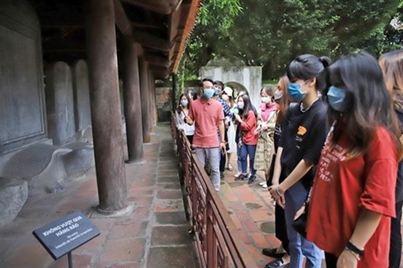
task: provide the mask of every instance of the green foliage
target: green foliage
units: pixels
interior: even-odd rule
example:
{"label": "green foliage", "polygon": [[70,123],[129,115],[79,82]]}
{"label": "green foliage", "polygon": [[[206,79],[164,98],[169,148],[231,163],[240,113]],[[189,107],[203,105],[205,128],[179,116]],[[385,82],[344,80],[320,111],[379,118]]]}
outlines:
{"label": "green foliage", "polygon": [[186,71],[197,76],[199,68],[214,58],[239,58],[247,65],[254,65],[263,66],[263,79],[275,79],[284,73],[287,63],[298,54],[311,53],[319,56],[326,55],[335,58],[362,49],[376,55],[402,46],[403,32],[395,29],[389,25],[390,20],[397,16],[403,23],[403,0],[397,0],[271,0],[205,0],[201,8],[198,22],[190,38],[184,59]]}

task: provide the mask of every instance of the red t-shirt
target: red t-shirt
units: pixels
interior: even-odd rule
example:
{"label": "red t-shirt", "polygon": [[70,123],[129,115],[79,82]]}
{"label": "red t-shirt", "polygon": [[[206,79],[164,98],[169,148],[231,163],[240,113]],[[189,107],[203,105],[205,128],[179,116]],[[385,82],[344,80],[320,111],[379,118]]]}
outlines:
{"label": "red t-shirt", "polygon": [[193,140],[193,145],[198,148],[210,148],[219,147],[219,141],[217,132],[218,124],[219,120],[224,120],[224,114],[223,109],[221,103],[216,100],[212,99],[207,101],[202,98],[196,100],[191,103],[188,115],[194,121],[195,129]]}
{"label": "red t-shirt", "polygon": [[334,149],[330,151],[328,144],[323,148],[315,177],[309,208],[307,228],[307,239],[313,242],[326,252],[339,256],[352,236],[359,214],[362,208],[379,213],[383,215],[377,229],[364,248],[364,255],[358,263],[358,267],[366,268],[371,267],[388,267],[388,260],[390,237],[390,217],[395,217],[395,189],[397,173],[397,156],[396,147],[388,131],[383,127],[378,127],[373,141],[367,153],[352,159],[347,159],[343,149],[348,147],[351,142],[346,135],[340,137]]}
{"label": "red t-shirt", "polygon": [[255,115],[253,111],[251,110],[250,109],[246,117],[242,118],[242,122],[243,121],[240,125],[240,129],[242,133],[242,142],[246,144],[247,145],[257,145],[258,140],[258,136],[253,132],[256,130],[257,124],[257,120]]}

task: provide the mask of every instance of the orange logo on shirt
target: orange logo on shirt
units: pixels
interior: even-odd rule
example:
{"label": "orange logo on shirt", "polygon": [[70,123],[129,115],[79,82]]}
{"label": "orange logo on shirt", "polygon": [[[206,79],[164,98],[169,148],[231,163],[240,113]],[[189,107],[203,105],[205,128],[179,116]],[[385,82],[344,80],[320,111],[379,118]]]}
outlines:
{"label": "orange logo on shirt", "polygon": [[298,133],[297,134],[302,136],[306,134],[307,130],[305,127],[301,126],[299,126],[298,131]]}

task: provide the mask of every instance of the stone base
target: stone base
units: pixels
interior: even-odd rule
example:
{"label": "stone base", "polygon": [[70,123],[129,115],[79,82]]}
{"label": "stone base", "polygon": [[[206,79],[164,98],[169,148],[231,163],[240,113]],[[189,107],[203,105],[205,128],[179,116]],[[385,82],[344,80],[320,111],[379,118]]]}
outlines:
{"label": "stone base", "polygon": [[27,200],[28,196],[28,186],[27,182],[21,179],[12,179],[0,177],[0,227],[13,221],[20,211],[24,205]]}
{"label": "stone base", "polygon": [[107,211],[100,208],[99,206],[94,210],[92,216],[91,214],[91,218],[96,218],[115,217],[122,217],[131,215],[134,207],[134,203],[131,202],[125,207],[121,209],[113,211]]}
{"label": "stone base", "polygon": [[147,162],[143,159],[144,160],[132,160],[128,159],[130,160],[125,160],[125,163],[131,165],[142,165],[146,163]]}

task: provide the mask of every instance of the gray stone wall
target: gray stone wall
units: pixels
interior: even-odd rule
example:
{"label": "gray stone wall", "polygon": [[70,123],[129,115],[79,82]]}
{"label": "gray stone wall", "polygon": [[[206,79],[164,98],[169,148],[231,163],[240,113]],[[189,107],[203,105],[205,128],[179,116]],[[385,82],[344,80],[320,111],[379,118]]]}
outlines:
{"label": "gray stone wall", "polygon": [[13,0],[0,0],[0,98],[0,156],[17,149],[37,141],[45,139],[47,130],[44,103],[43,80],[41,48],[39,21],[34,10],[28,1],[22,0],[17,1]]}
{"label": "gray stone wall", "polygon": [[45,71],[46,77],[46,85],[45,89],[46,95],[46,105],[49,137],[53,139],[53,145],[63,145],[73,140],[75,135],[74,101],[73,94],[72,76],[70,67],[65,62],[57,62],[47,67]]}
{"label": "gray stone wall", "polygon": [[88,69],[87,65],[84,60],[80,60],[72,67],[73,73],[73,87],[75,119],[75,131],[81,131],[85,129],[91,125],[91,120],[90,97],[89,92]]}
{"label": "gray stone wall", "polygon": [[220,80],[225,83],[230,82],[235,82],[245,87],[249,92],[251,98],[252,104],[258,107],[260,103],[260,90],[262,86],[262,67],[256,66],[250,66],[240,67],[228,68],[213,66],[204,66],[199,71],[199,76],[203,78],[210,78],[214,80]]}

